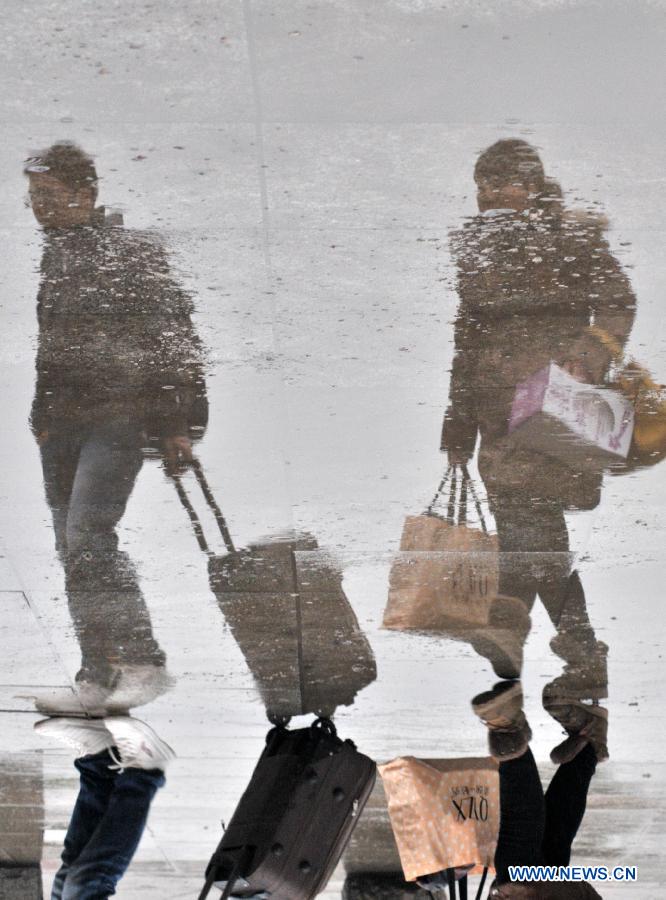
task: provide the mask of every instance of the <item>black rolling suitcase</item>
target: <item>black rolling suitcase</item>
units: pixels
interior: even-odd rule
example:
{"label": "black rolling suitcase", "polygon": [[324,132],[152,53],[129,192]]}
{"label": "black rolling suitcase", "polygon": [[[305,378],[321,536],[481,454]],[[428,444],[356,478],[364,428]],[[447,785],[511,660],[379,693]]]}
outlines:
{"label": "black rolling suitcase", "polygon": [[332,557],[321,550],[315,537],[308,534],[294,534],[240,548],[235,547],[225,519],[208,483],[200,463],[194,459],[191,468],[207,504],[215,518],[227,552],[218,556],[209,548],[200,519],[188,497],[183,480],[178,476],[173,477],[178,495],[190,518],[199,545],[207,555],[210,586],[228,626],[246,660],[271,721],[307,714],[330,718],[338,706],[352,705],[357,694],[377,678],[374,655],[343,589],[341,571]]}
{"label": "black rolling suitcase", "polygon": [[374,762],[359,752],[351,741],[339,739],[332,721],[318,718],[310,727],[294,730],[279,725],[269,732],[265,748],[223,837],[206,870],[206,883],[198,900],[207,897],[213,885],[223,890],[222,898],[270,898],[274,900],[310,900],[323,891],[349,840],[375,782],[376,767]]}

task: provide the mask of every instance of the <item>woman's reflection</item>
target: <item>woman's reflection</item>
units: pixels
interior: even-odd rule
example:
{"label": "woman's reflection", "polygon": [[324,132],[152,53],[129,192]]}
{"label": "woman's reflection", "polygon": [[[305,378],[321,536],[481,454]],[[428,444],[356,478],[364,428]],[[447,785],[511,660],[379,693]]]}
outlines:
{"label": "woman's reflection", "polygon": [[[498,530],[500,565],[499,595],[491,608],[489,625],[475,633],[472,644],[504,681],[473,699],[473,708],[489,729],[489,751],[500,763],[501,822],[496,857],[497,879],[492,896],[597,896],[588,884],[562,892],[549,886],[510,885],[510,864],[566,865],[585,810],[588,789],[597,764],[607,758],[607,711],[598,704],[607,694],[607,647],[596,639],[588,617],[584,592],[578,573],[572,570],[565,511],[592,509],[599,503],[604,463],[571,451],[549,453],[512,442],[507,431],[516,387],[553,362],[579,381],[601,386],[606,380],[614,357],[607,345],[624,348],[635,316],[635,299],[630,284],[604,237],[605,222],[598,216],[565,210],[559,185],[547,178],[536,150],[521,140],[501,140],[481,154],[475,168],[479,213],[452,237],[461,299],[455,326],[455,351],[449,401],[441,443],[452,464],[464,464],[472,457],[479,434],[479,468]],[[543,689],[544,706],[567,734],[550,755],[558,768],[545,795],[529,745],[532,735],[523,710],[521,676],[523,647],[530,625],[529,614],[538,593],[557,631],[550,646],[565,662],[563,673]]]}
{"label": "woman's reflection", "polygon": [[538,592],[557,631],[551,647],[567,664],[557,690],[596,699],[607,695],[606,646],[596,640],[588,618],[583,590],[577,573],[571,572],[565,511],[595,508],[600,498],[602,468],[516,446],[507,439],[508,423],[516,386],[553,361],[579,380],[602,384],[614,357],[595,331],[613,336],[617,346],[624,347],[635,316],[635,299],[629,282],[604,237],[604,220],[598,216],[565,210],[559,185],[547,178],[536,150],[522,140],[501,140],[481,154],[475,168],[479,213],[453,235],[452,248],[457,266],[460,303],[455,325],[455,350],[448,406],[441,443],[453,464],[469,461],[480,433],[479,467],[497,525],[500,554],[500,597],[493,607],[490,626],[474,640],[475,649],[490,660],[499,677],[520,677],[523,647],[529,628],[529,614]]}
{"label": "woman's reflection", "polygon": [[171,276],[164,251],[153,234],[126,231],[117,217],[96,206],[98,177],[92,159],[74,144],[59,143],[29,160],[26,166],[32,209],[45,235],[38,302],[39,331],[36,388],[31,421],[41,452],[46,494],[53,516],[56,546],[65,569],[67,595],[83,658],[77,678],[80,697],[89,712],[99,707],[130,707],[149,700],[168,687],[164,654],[155,640],[134,567],[126,554],[118,549],[117,529],[143,462],[143,447],[157,445],[170,469],[191,458],[191,439],[206,426],[207,410],[201,346],[191,323],[192,301]]}

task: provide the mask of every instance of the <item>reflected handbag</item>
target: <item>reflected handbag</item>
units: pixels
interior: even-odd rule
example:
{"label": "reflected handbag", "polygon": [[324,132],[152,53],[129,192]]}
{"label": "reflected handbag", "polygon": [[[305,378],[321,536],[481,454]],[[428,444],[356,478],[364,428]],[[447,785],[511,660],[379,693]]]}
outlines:
{"label": "reflected handbag", "polygon": [[[634,424],[633,437],[626,466],[626,470],[630,471],[636,466],[650,466],[662,460],[666,454],[666,386],[657,382],[646,368],[636,361],[625,357],[623,348],[614,336],[604,329],[595,325],[590,327],[590,333],[606,348],[614,361],[614,369],[609,379],[610,386],[618,390],[634,405]],[[625,470],[623,464],[612,467],[612,472],[617,475]]]}
{"label": "reflected handbag", "polygon": [[[384,613],[383,626],[388,629],[433,632],[463,639],[470,630],[488,625],[490,609],[499,589],[499,557],[497,535],[489,533],[479,498],[466,467],[450,467],[445,474],[430,505],[423,515],[406,517],[399,550],[390,570],[388,603]],[[468,502],[470,495],[477,514],[479,527],[468,525]]]}
{"label": "reflected handbag", "polygon": [[[490,758],[479,758],[444,760],[422,760],[411,757],[401,757],[378,767],[387,796],[389,815],[406,881],[416,881],[433,894],[446,883],[453,898],[456,868],[465,880],[468,872],[483,872],[483,880],[477,896],[481,896],[487,871],[493,867],[499,827],[499,777],[497,763]],[[461,893],[466,896],[466,882]]]}

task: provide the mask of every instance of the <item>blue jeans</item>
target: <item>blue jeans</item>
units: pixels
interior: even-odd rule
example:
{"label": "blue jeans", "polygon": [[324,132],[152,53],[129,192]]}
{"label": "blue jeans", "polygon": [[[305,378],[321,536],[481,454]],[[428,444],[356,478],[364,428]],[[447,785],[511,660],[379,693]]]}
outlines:
{"label": "blue jeans", "polygon": [[153,636],[150,616],[141,592],[136,571],[126,553],[119,550],[116,528],[122,517],[143,462],[141,430],[138,426],[120,422],[53,430],[40,448],[47,499],[52,512],[57,550],[64,564],[69,607],[82,653],[81,678],[105,684],[113,677],[112,664],[165,665],[165,656]]}
{"label": "blue jeans", "polygon": [[80,773],[80,789],[65,839],[61,866],[55,877],[50,900],[102,900],[114,894],[116,886],[127,869],[136,850],[145,826],[151,802],[156,792],[165,782],[165,775],[160,769],[148,770],[130,768],[120,772],[108,768],[114,762],[106,750],[98,754],[77,759],[74,764]]}

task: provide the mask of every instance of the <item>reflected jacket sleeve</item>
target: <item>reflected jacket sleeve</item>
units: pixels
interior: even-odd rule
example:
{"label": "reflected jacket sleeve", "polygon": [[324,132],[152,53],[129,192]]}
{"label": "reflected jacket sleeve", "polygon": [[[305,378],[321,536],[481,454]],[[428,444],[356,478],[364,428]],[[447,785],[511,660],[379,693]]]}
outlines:
{"label": "reflected jacket sleeve", "polygon": [[449,394],[449,404],[444,417],[441,437],[440,448],[445,451],[457,450],[471,456],[474,451],[478,426],[477,401],[475,394],[475,362],[472,344],[472,323],[464,313],[458,316],[455,327],[455,342]]}
{"label": "reflected jacket sleeve", "polygon": [[148,384],[147,409],[147,427],[151,437],[162,437],[184,434],[197,438],[203,434],[208,421],[208,407],[202,345],[195,331],[192,319],[193,306],[190,297],[171,276],[165,254],[160,247],[151,276],[153,283],[150,289],[156,293],[155,311],[148,326],[154,329],[152,339],[157,351],[154,357],[158,363]]}

